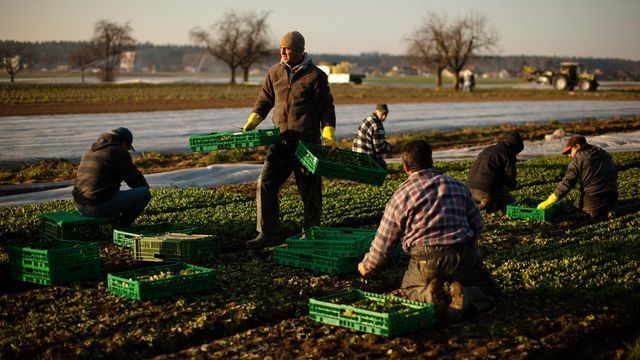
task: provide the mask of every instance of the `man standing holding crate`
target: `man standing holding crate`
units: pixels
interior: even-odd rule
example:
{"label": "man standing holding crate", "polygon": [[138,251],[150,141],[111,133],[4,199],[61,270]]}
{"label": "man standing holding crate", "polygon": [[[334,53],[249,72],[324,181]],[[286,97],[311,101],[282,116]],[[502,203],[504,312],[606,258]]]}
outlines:
{"label": "man standing holding crate", "polygon": [[391,153],[393,146],[385,140],[385,132],[383,124],[387,117],[389,112],[387,104],[377,104],[374,113],[363,120],[358,130],[352,146],[352,151],[356,152],[369,154],[375,162],[385,169],[387,169],[387,165],[382,156]]}
{"label": "man standing holding crate", "polygon": [[458,319],[466,310],[484,311],[492,306],[496,298],[497,288],[492,276],[486,268],[477,250],[476,243],[482,229],[482,217],[467,187],[456,179],[434,172],[431,146],[423,141],[413,141],[405,145],[402,151],[403,166],[408,178],[398,189],[387,204],[375,237],[368,252],[358,266],[359,273],[364,277],[368,276],[389,257],[397,243],[401,242],[403,250],[412,256],[401,285],[407,297],[413,300],[434,303],[441,314],[447,304],[443,290],[443,282],[450,282],[449,289],[451,300],[446,311],[449,319]]}
{"label": "man standing holding crate", "polygon": [[[130,130],[121,126],[109,133],[101,134],[97,140],[82,158],[78,168],[74,188],[72,192],[76,207],[82,215],[93,217],[111,217],[120,219],[119,227],[130,227],[152,198],[147,181],[135,165],[132,160],[129,150],[135,151],[132,145],[133,136]],[[120,191],[119,188],[123,180],[131,189]]]}
{"label": "man standing holding crate", "polygon": [[322,177],[309,173],[296,158],[295,151],[299,141],[319,144],[322,136],[325,145],[335,148],[335,109],[326,74],[313,64],[311,57],[305,51],[305,39],[298,31],[285,33],[280,42],[280,51],[281,61],[268,71],[261,90],[243,130],[247,131],[255,129],[273,108],[273,122],[279,128],[283,142],[279,144],[271,145],[267,153],[262,171],[257,181],[257,237],[246,242],[246,248],[255,249],[276,245],[285,240],[279,228],[279,202],[278,195],[281,187],[293,172],[304,207],[304,229],[320,224],[322,205]]}

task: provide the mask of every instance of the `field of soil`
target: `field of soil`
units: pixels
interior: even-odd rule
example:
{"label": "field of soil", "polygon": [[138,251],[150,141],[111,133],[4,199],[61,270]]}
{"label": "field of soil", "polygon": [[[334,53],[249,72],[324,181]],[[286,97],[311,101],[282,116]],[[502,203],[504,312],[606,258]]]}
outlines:
{"label": "field of soil", "polygon": [[[251,107],[259,93],[260,85],[183,84],[159,84],[155,85],[143,84],[49,84],[45,85],[0,83],[0,116],[17,116],[92,113],[115,113],[148,111]],[[628,90],[614,90],[591,92],[564,92],[553,90],[509,89],[480,89],[472,93],[455,92],[450,89],[434,90],[425,87],[334,84],[331,88],[336,104],[354,104],[383,102],[392,103],[438,102],[449,101],[508,101],[533,100],[640,100],[640,91],[636,89]]]}
{"label": "field of soil", "polygon": [[[0,209],[0,357],[9,359],[44,358],[227,358],[600,358],[604,359],[632,357],[639,348],[640,292],[640,191],[636,184],[640,174],[640,152],[613,154],[619,177],[620,201],[616,219],[592,223],[572,212],[570,202],[576,195],[575,190],[563,204],[561,214],[542,224],[510,219],[501,213],[483,214],[484,230],[478,246],[504,294],[493,310],[402,336],[388,338],[315,322],[308,318],[308,300],[352,288],[396,295],[407,260],[397,256],[365,284],[356,274],[329,275],[275,263],[272,249],[256,252],[243,251],[243,243],[255,234],[255,184],[211,189],[153,189],[153,199],[138,223],[168,221],[198,227],[202,233],[213,234],[220,240],[220,256],[197,263],[216,270],[215,286],[211,290],[148,301],[128,300],[108,292],[107,274],[155,265],[133,261],[132,250],[106,242],[100,243],[101,277],[59,286],[42,286],[11,281],[8,248],[37,238],[39,213],[74,209],[70,200]],[[406,177],[395,164],[382,187],[339,180],[324,179],[323,227],[376,227],[387,200]],[[566,170],[567,157],[553,157],[520,162],[516,198],[544,199],[554,188]],[[291,181],[281,193],[281,215],[284,230],[289,236],[301,231],[301,202]],[[470,161],[434,164],[438,169],[464,181]]]}
{"label": "field of soil", "polygon": [[[573,211],[571,203],[577,196],[576,189],[560,204],[561,211],[549,221],[540,223],[508,218],[504,213],[483,213],[484,230],[477,244],[503,294],[493,310],[471,315],[457,322],[440,322],[433,327],[389,338],[316,322],[309,318],[309,299],[351,289],[396,295],[408,258],[396,255],[366,283],[357,274],[334,275],[276,264],[272,250],[244,251],[244,242],[255,235],[256,208],[255,183],[214,188],[152,189],[153,199],[138,221],[138,225],[167,221],[194,227],[219,239],[219,255],[195,263],[216,270],[213,289],[141,302],[123,298],[108,291],[107,274],[158,265],[134,261],[133,250],[107,241],[100,242],[100,277],[56,286],[44,286],[12,280],[9,250],[39,239],[39,213],[74,210],[71,200],[0,208],[0,359],[85,359],[106,358],[211,359],[230,358],[273,359],[290,358],[399,359],[408,358],[477,359],[497,358],[594,359],[640,359],[640,187],[640,152],[612,153],[618,173],[620,198],[615,218],[593,223]],[[186,85],[94,85],[56,85],[30,86],[0,84],[0,116],[95,112],[140,111],[252,105],[258,86]],[[640,100],[640,91],[616,91],[591,93],[519,90],[485,90],[467,94],[416,88],[332,86],[337,103],[391,102],[562,99]],[[393,164],[382,187],[324,178],[322,227],[376,228],[388,200],[406,177],[397,164]],[[395,137],[390,140],[400,148],[402,143],[419,137],[433,143],[437,149],[488,144],[508,130],[520,130],[527,139],[538,139],[558,128],[557,122],[538,125],[469,129]],[[517,199],[545,200],[565,174],[568,158],[558,156],[518,162]],[[5,184],[73,178],[74,164],[58,161],[1,172]],[[280,193],[282,229],[289,236],[301,232],[302,204],[291,179]],[[640,126],[636,117],[563,123],[565,130],[589,134],[634,130]],[[153,154],[153,158],[136,159],[145,172],[162,171],[220,161],[209,157],[180,157],[173,154]],[[471,161],[435,163],[436,169],[465,182]],[[261,161],[262,152],[250,154],[227,154],[225,161]],[[46,173],[53,163],[58,170]]]}

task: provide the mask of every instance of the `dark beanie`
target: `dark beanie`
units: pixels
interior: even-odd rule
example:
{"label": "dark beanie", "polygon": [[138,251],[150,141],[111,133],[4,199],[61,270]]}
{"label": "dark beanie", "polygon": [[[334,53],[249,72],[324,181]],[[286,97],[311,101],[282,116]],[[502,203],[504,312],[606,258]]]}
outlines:
{"label": "dark beanie", "polygon": [[280,47],[295,49],[301,51],[305,49],[305,40],[301,33],[297,31],[288,32],[283,35],[280,41]]}

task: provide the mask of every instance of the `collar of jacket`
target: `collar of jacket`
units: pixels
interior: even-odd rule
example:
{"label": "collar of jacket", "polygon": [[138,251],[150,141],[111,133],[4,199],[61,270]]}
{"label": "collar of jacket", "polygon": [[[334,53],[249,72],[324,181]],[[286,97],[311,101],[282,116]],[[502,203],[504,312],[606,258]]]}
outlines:
{"label": "collar of jacket", "polygon": [[292,67],[288,63],[280,61],[282,62],[280,64],[284,67],[287,72],[289,76],[289,82],[291,82],[296,74],[300,72],[305,69],[308,65],[313,64],[312,58],[309,54],[305,52],[304,55],[302,62]]}

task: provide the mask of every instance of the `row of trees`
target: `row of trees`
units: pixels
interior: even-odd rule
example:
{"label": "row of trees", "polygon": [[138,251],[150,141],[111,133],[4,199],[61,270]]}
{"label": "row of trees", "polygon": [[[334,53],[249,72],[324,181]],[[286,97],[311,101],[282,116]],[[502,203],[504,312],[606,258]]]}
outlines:
{"label": "row of trees", "polygon": [[[442,84],[442,71],[447,68],[453,73],[459,73],[468,63],[470,59],[478,55],[481,51],[492,50],[497,47],[498,36],[494,32],[487,30],[487,18],[477,12],[450,20],[447,16],[430,13],[416,29],[407,37],[408,49],[407,53],[413,64],[430,67],[436,75],[436,84],[439,88]],[[229,11],[223,15],[219,21],[210,26],[208,31],[196,26],[189,34],[193,43],[204,48],[213,56],[226,64],[230,70],[230,83],[234,84],[238,67],[242,70],[243,80],[248,81],[250,68],[271,54],[274,49],[270,40],[270,28],[267,22],[269,12],[258,13],[254,11],[243,12]],[[81,70],[84,82],[84,71],[88,69],[99,68],[101,79],[105,81],[113,81],[123,53],[134,50],[136,46],[129,23],[120,24],[101,19],[95,25],[93,36],[89,42],[74,50],[70,56],[71,65]],[[14,77],[22,68],[20,49],[15,48],[2,49],[3,65],[13,81]],[[453,87],[459,89],[458,78]]]}

